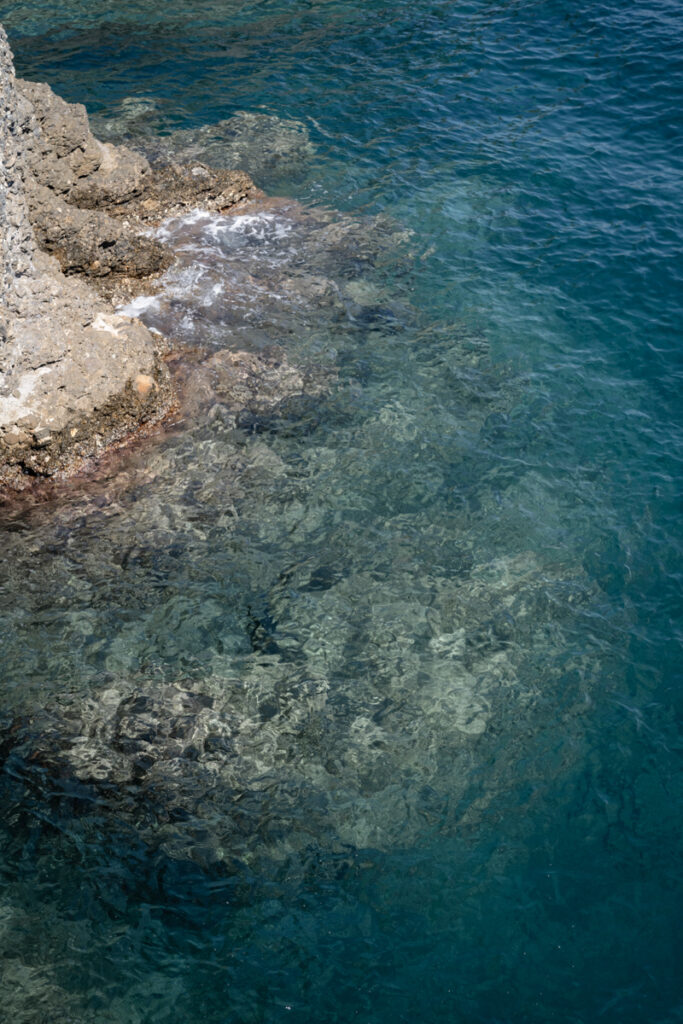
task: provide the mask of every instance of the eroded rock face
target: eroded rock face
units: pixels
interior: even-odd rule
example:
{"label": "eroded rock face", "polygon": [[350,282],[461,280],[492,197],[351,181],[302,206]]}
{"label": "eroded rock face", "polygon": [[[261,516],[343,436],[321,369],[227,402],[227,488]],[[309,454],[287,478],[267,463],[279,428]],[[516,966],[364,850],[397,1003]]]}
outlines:
{"label": "eroded rock face", "polygon": [[158,273],[169,265],[172,258],[166,247],[141,232],[141,226],[189,206],[200,204],[210,209],[223,209],[253,193],[253,183],[245,174],[223,171],[215,172],[202,165],[182,167],[176,163],[153,172],[146,158],[128,147],[99,142],[91,133],[84,105],[66,103],[45,84],[16,80],[19,127],[24,145],[25,185],[28,213],[40,248],[56,256],[65,274],[81,273],[99,281],[110,274],[139,278]]}
{"label": "eroded rock face", "polygon": [[[20,97],[19,108],[23,131],[26,136],[25,151],[26,166],[40,183],[59,193],[72,195],[76,202],[94,195],[116,202],[121,202],[142,191],[144,180],[149,173],[149,167],[144,159],[127,150],[98,142],[90,132],[86,110],[82,104],[70,104],[54,94],[47,84],[17,80],[16,87]],[[87,180],[87,186],[83,190],[83,180]]]}
{"label": "eroded rock face", "polygon": [[95,278],[113,272],[147,274],[163,269],[170,261],[162,246],[137,235],[133,240],[126,226],[105,212],[108,207],[115,208],[140,195],[150,175],[149,165],[144,158],[125,148],[100,143],[90,132],[86,110],[81,104],[69,104],[54,94],[47,84],[16,80],[16,103],[28,214],[40,248],[57,256],[64,273],[84,273]]}
{"label": "eroded rock face", "polygon": [[[2,131],[0,135],[0,214],[2,218],[1,251],[1,277],[3,306],[11,306],[16,290],[22,288],[22,280],[29,276],[32,270],[32,257],[35,247],[24,195],[24,182],[19,151],[19,141],[20,131],[15,92],[13,85],[13,69],[11,55],[4,32],[0,27],[0,98],[2,102]],[[5,332],[9,327],[5,324]]]}
{"label": "eroded rock face", "polygon": [[[29,173],[34,162],[45,180],[66,191],[75,187],[80,175],[102,165],[100,152],[89,133],[84,109],[67,119],[60,101],[44,115],[53,141],[49,146],[44,133],[28,131],[33,119],[28,98],[17,94],[11,55],[4,32],[0,28],[0,89],[3,107],[0,184],[0,216],[2,224],[2,323],[0,335],[0,481],[20,488],[36,475],[51,475],[94,453],[162,412],[169,399],[169,384],[155,338],[139,321],[114,314],[113,309],[82,282],[64,277],[56,260],[39,251],[30,219],[28,196],[42,186]],[[152,377],[155,386],[142,396],[134,386],[139,375]],[[31,89],[47,112],[48,86]]]}
{"label": "eroded rock face", "polygon": [[[45,84],[16,80],[7,38],[0,27],[0,91],[4,110],[0,139],[0,222],[2,226],[0,340],[0,483],[21,489],[34,477],[63,473],[166,412],[173,400],[170,377],[162,358],[167,344],[132,317],[116,315],[108,299],[116,294],[118,282],[146,279],[163,271],[174,261],[172,249],[143,230],[168,216],[199,205],[208,210],[224,210],[257,193],[246,173],[172,164],[153,171],[145,157],[127,148],[98,141],[91,132],[85,107],[64,102]],[[75,276],[88,277],[98,288],[99,296]]]}

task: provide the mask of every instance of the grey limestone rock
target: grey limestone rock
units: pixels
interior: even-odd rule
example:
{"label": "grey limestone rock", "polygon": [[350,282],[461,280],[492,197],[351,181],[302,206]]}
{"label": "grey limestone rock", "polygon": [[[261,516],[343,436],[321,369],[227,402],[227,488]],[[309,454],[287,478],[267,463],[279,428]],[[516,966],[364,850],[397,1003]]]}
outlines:
{"label": "grey limestone rock", "polygon": [[46,83],[36,83],[18,79],[15,84],[19,98],[18,110],[25,141],[25,166],[39,183],[85,207],[91,207],[107,203],[118,204],[141,194],[150,172],[149,164],[144,157],[126,148],[100,142],[91,134],[86,110],[82,104],[69,104],[54,93]]}
{"label": "grey limestone rock", "polygon": [[163,269],[169,261],[163,247],[142,235],[137,228],[111,215],[111,211],[141,195],[150,177],[150,167],[145,158],[125,148],[99,142],[91,133],[85,108],[80,104],[69,104],[54,93],[47,84],[16,80],[16,105],[23,156],[25,193],[29,217],[40,247],[56,256],[63,271],[68,274],[79,273],[98,278],[114,273],[148,275]]}
{"label": "grey limestone rock", "polygon": [[[15,487],[24,487],[31,478],[65,471],[160,413],[169,400],[168,379],[154,337],[139,321],[118,315],[83,282],[64,277],[56,261],[38,250],[27,199],[44,189],[54,194],[68,193],[85,174],[102,167],[102,152],[89,133],[84,108],[76,108],[74,116],[67,116],[68,106],[43,85],[17,91],[11,54],[4,31],[0,27],[0,89],[3,111],[0,138],[0,196],[2,313],[0,317],[0,482]],[[31,176],[31,166],[40,167],[41,183]],[[87,224],[80,224],[81,233],[87,234]]]}

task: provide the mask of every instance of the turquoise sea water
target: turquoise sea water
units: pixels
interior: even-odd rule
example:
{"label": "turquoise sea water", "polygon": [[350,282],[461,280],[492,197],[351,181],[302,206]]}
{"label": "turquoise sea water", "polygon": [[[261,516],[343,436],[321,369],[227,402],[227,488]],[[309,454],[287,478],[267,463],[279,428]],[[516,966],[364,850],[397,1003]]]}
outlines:
{"label": "turquoise sea water", "polygon": [[[284,349],[291,363],[324,375],[326,384],[272,412],[232,418],[217,399],[89,484],[79,482],[41,506],[3,512],[0,604],[3,692],[0,848],[0,1002],[11,1021],[104,1024],[270,1024],[274,1021],[671,1023],[683,1020],[681,829],[683,791],[680,681],[683,235],[683,13],[676,2],[262,2],[76,3],[15,5],[2,11],[20,75],[48,81],[68,100],[85,102],[100,134],[145,146],[246,111],[282,119],[301,143],[291,160],[258,160],[258,134],[249,156],[258,185],[293,202],[252,220],[177,222],[166,230],[185,249],[158,302],[139,307],[145,320],[203,351]],[[160,764],[111,769],[116,757],[136,756],[158,730],[167,738]],[[201,744],[172,749],[200,721]],[[266,149],[276,122],[260,122]]]}

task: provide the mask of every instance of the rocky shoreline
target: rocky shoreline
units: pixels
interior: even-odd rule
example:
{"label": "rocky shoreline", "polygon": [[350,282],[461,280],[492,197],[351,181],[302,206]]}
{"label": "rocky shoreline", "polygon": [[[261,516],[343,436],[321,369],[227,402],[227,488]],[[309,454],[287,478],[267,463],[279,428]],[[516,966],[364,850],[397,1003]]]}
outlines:
{"label": "rocky shoreline", "polygon": [[4,113],[0,143],[1,304],[0,315],[0,488],[20,491],[41,479],[69,476],[89,460],[166,417],[176,401],[175,387],[165,361],[170,343],[134,318],[115,313],[113,301],[135,293],[172,263],[174,254],[145,231],[167,218],[192,208],[226,212],[261,194],[245,172],[213,169],[201,163],[151,165],[144,156],[128,148],[98,141],[91,132],[85,107],[64,102],[45,84],[17,80],[6,35],[0,26],[0,91]]}

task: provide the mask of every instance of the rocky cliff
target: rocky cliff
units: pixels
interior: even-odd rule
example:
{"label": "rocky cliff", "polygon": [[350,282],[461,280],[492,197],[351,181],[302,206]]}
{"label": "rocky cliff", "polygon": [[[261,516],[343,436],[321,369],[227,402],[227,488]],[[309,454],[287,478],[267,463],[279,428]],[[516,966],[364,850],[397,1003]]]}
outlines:
{"label": "rocky cliff", "polygon": [[256,192],[249,177],[239,172],[213,171],[203,166],[183,167],[173,164],[152,169],[145,158],[124,147],[99,142],[90,131],[85,107],[64,102],[46,85],[16,80],[7,37],[0,25],[0,100],[3,108],[0,135],[0,483],[21,489],[37,477],[69,473],[87,459],[164,415],[173,400],[173,388],[163,360],[164,343],[137,320],[116,314],[107,297],[117,292],[117,283],[149,277],[168,266],[173,256],[140,229],[190,205],[223,211]]}

